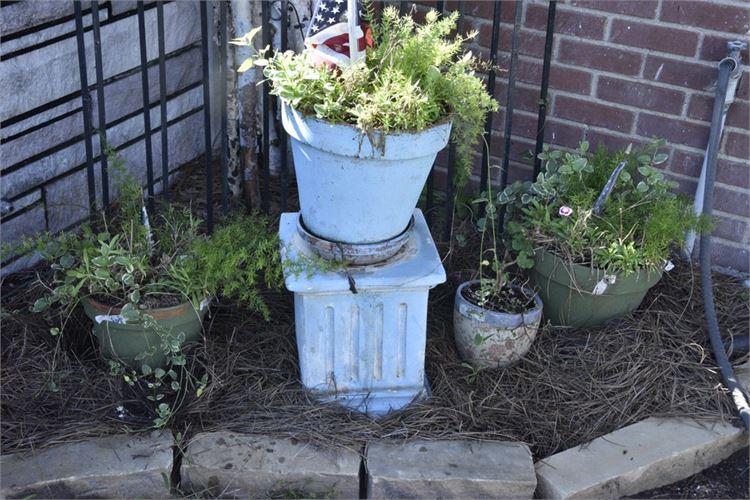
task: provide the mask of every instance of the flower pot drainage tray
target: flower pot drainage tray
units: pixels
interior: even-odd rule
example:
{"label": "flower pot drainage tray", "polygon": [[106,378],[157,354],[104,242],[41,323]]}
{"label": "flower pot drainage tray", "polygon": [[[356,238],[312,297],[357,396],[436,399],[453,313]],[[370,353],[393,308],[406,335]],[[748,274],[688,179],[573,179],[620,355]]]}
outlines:
{"label": "flower pot drainage tray", "polygon": [[312,233],[306,228],[301,215],[297,219],[297,232],[305,243],[318,255],[327,260],[338,261],[344,261],[352,265],[369,265],[385,261],[396,255],[407,242],[412,232],[414,225],[413,215],[406,228],[398,235],[391,239],[379,242],[358,244],[330,241],[317,236]]}

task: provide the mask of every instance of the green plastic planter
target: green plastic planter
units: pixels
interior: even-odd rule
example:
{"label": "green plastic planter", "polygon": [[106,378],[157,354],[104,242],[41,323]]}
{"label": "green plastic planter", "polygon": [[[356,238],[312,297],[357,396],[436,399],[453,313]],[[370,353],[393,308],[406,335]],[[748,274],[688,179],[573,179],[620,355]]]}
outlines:
{"label": "green plastic planter", "polygon": [[602,294],[593,293],[598,284],[605,278],[605,271],[576,264],[569,264],[558,257],[545,251],[537,251],[534,257],[535,263],[530,275],[531,280],[537,287],[544,306],[544,316],[554,325],[582,328],[597,326],[608,320],[622,316],[631,312],[639,306],[649,289],[661,279],[662,271],[639,271],[625,276],[617,275],[614,283],[608,284]]}
{"label": "green plastic planter", "polygon": [[[143,364],[147,364],[151,367],[163,367],[166,363],[166,358],[162,351],[160,339],[156,332],[152,329],[146,329],[139,323],[126,324],[104,319],[100,322],[96,321],[96,316],[115,316],[120,314],[120,309],[107,306],[87,297],[83,302],[84,309],[89,318],[93,320],[93,334],[97,339],[103,354],[108,357],[119,360],[135,368],[139,368]],[[188,302],[172,307],[149,310],[148,313],[152,315],[159,325],[176,333],[185,332],[185,343],[197,340],[201,337],[202,329],[202,321],[208,308],[202,308],[200,312],[195,309],[192,304]],[[156,352],[140,360],[134,359],[140,354],[149,350],[152,345],[156,347]]]}

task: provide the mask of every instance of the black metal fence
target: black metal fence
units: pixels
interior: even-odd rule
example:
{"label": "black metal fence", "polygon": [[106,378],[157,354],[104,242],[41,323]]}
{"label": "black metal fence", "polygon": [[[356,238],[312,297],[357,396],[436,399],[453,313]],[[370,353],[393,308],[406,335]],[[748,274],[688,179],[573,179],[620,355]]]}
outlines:
{"label": "black metal fence", "polygon": [[[227,1],[199,1],[200,8],[205,164],[206,225],[209,232],[213,229],[215,219],[213,192],[214,161],[211,99],[213,82],[219,82],[220,143],[217,151],[220,158],[221,212],[226,215],[229,209],[229,195],[227,165],[228,153],[226,76],[233,68],[227,68],[227,46],[230,29],[227,22]],[[108,208],[111,202],[109,165],[105,154],[94,155],[93,140],[98,133],[102,144],[106,142],[106,125],[95,130],[92,124],[92,91],[96,91],[98,124],[106,124],[104,78],[102,71],[102,41],[98,13],[100,6],[98,1],[85,2],[74,0],[74,6],[86,159],[85,165],[90,213],[97,209],[96,169],[100,169],[102,206]],[[161,158],[161,196],[169,201],[168,141],[167,92],[165,65],[164,1],[158,1],[144,6],[144,1],[137,1],[138,37],[142,89],[146,179],[146,200],[150,210],[156,210],[156,201],[151,130],[148,69],[147,46],[144,9],[155,8],[157,13],[158,57]],[[272,126],[278,131],[279,163],[278,179],[279,206],[283,212],[289,204],[291,172],[288,154],[288,138],[278,122],[277,99],[270,95],[269,82],[265,81],[261,85],[262,113],[262,137],[259,141],[258,170],[260,181],[260,207],[269,212],[272,197],[270,164]],[[507,181],[513,122],[514,94],[518,62],[519,39],[523,1],[512,3],[494,1],[490,54],[492,66],[487,75],[487,91],[495,96],[495,70],[500,40],[501,10],[515,8],[511,42],[506,96],[496,96],[505,109],[502,167],[499,188],[503,188]],[[455,158],[455,146],[451,141],[448,153],[447,177],[444,207],[436,206],[435,171],[431,172],[426,187],[425,208],[429,221],[436,210],[445,210],[443,237],[449,236],[454,197],[452,192]],[[541,80],[535,157],[540,152],[543,140],[556,2],[551,0],[548,5],[548,19]],[[293,9],[288,0],[262,1],[262,46],[272,45],[273,33],[271,11],[277,4],[281,13],[279,50],[286,50]],[[218,11],[219,76],[210,79],[209,55],[212,41],[209,8]],[[84,12],[91,12],[96,82],[90,84],[88,77],[83,19]],[[483,149],[483,165],[487,162],[494,116],[490,113],[486,118],[485,139],[488,146]],[[463,13],[466,2],[436,1],[433,6],[444,13],[450,7]],[[396,3],[402,13],[411,8],[412,1],[391,2],[381,1],[376,4]],[[482,169],[479,189],[485,189],[489,181],[486,170]],[[540,169],[539,160],[534,161],[535,174]]]}

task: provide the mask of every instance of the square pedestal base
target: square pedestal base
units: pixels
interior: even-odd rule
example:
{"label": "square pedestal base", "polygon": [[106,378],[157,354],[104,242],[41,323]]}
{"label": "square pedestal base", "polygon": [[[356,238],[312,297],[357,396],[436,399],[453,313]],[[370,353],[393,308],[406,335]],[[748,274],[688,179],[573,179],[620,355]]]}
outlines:
{"label": "square pedestal base", "polygon": [[[295,294],[295,325],[302,383],[320,399],[336,401],[349,408],[377,416],[399,409],[429,394],[424,369],[427,306],[429,289],[445,281],[445,272],[421,212],[416,210],[413,232],[404,248],[387,262],[374,265],[348,268],[349,277],[345,272],[324,271],[295,275],[290,271],[298,266],[288,265],[299,258],[314,262],[312,252],[296,233],[297,213],[282,215],[280,232],[286,287]],[[350,276],[355,284],[357,294],[350,291]]]}
{"label": "square pedestal base", "polygon": [[426,380],[424,386],[415,393],[414,389],[386,390],[381,390],[368,393],[358,393],[351,391],[335,394],[316,393],[318,391],[312,391],[316,398],[325,402],[335,402],[347,408],[364,413],[372,417],[379,417],[401,409],[412,403],[427,399],[430,395],[430,390]]}

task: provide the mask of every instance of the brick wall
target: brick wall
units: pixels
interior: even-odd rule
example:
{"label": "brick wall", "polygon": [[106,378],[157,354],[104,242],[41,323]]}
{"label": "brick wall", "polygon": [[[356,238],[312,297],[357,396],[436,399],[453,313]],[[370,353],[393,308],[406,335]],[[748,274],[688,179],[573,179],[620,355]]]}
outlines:
{"label": "brick wall", "polygon": [[[571,148],[583,139],[615,148],[642,143],[653,137],[661,137],[669,141],[670,160],[665,166],[669,176],[678,181],[682,192],[694,194],[708,137],[713,97],[711,89],[717,75],[717,62],[726,55],[726,41],[746,38],[750,27],[750,5],[744,1],[726,0],[681,1],[663,0],[569,0],[558,3],[550,81],[548,117],[545,133],[545,142]],[[750,169],[748,161],[750,117],[750,76],[746,65],[737,98],[728,115],[719,158],[715,199],[714,264],[747,272],[750,237]],[[510,180],[531,178],[531,162],[527,152],[534,149],[543,48],[548,4],[539,0],[524,3],[513,129]],[[465,7],[465,28],[475,27],[480,33],[474,48],[485,56],[489,55],[493,1],[467,1]],[[515,2],[503,1],[499,62],[505,68],[509,67],[509,52]],[[492,148],[493,162],[500,164],[504,115],[502,111],[495,116]],[[507,74],[497,78],[497,97],[503,107],[506,101]],[[749,54],[745,51],[742,56],[746,64]]]}

